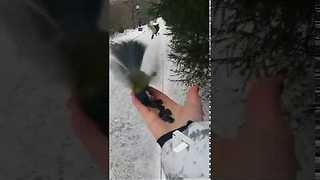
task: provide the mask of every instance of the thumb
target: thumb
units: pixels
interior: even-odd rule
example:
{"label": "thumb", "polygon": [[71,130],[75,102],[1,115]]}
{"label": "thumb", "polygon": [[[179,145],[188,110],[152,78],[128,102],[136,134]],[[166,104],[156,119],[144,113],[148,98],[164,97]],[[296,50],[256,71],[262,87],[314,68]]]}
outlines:
{"label": "thumb", "polygon": [[191,105],[197,107],[197,106],[201,106],[201,99],[199,95],[199,87],[197,86],[193,86],[189,88],[187,94],[185,105]]}
{"label": "thumb", "polygon": [[197,86],[193,86],[191,87],[190,87],[187,93],[186,101],[185,102],[184,107],[190,114],[190,118],[192,118],[194,120],[201,120],[204,114],[202,108],[200,95],[199,97],[199,87]]}

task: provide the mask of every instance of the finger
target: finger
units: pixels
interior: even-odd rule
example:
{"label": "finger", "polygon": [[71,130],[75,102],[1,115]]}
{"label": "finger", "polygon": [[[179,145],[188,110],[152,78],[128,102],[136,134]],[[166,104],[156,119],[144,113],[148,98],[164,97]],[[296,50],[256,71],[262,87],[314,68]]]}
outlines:
{"label": "finger", "polygon": [[261,89],[271,89],[275,90],[279,93],[281,93],[281,91],[283,88],[283,84],[285,79],[285,75],[277,75],[279,76],[271,77],[266,77],[260,78],[253,80],[249,81],[247,87],[248,85],[248,90],[251,91],[251,90],[260,88]]}
{"label": "finger", "polygon": [[[284,115],[282,111],[281,102],[281,92],[273,87],[278,85],[274,83],[281,83],[282,79],[280,78],[275,78],[268,82],[265,79],[262,83],[272,83],[267,86],[272,86],[272,88],[264,87],[263,84],[259,84],[264,88],[258,87],[258,85],[253,85],[248,93],[247,97],[246,108],[248,118],[247,125],[256,129],[270,129],[277,130],[281,129],[286,128],[287,125],[285,120],[283,117]],[[259,80],[262,81],[264,80]]]}
{"label": "finger", "polygon": [[139,99],[135,96],[133,95],[131,96],[132,98],[132,102],[137,109],[140,114],[141,114],[144,121],[148,124],[149,124],[159,121],[156,119],[159,119],[158,115],[153,111],[141,103]]}
{"label": "finger", "polygon": [[151,112],[152,114],[152,112],[149,108],[142,104],[138,98],[132,93],[131,92],[131,97],[133,105],[136,107],[139,112],[143,117],[147,117]]}
{"label": "finger", "polygon": [[201,105],[201,99],[199,95],[199,87],[197,86],[193,86],[189,88],[187,94],[186,102],[185,103],[191,104],[197,106],[197,105]]}
{"label": "finger", "polygon": [[148,128],[155,138],[156,139],[160,138],[166,131],[166,125],[154,111],[152,111],[141,103],[136,97],[137,96],[132,95],[132,102],[137,109],[140,113],[141,114],[144,121]]}
{"label": "finger", "polygon": [[71,126],[75,134],[80,140],[81,142],[91,155],[94,157],[98,164],[105,174],[107,174],[108,163],[107,162],[107,137],[103,134],[102,134],[98,128],[90,118],[82,111],[81,110],[76,102],[78,102],[74,99],[70,99],[67,104],[68,109],[71,111]]}
{"label": "finger", "polygon": [[199,87],[197,86],[193,86],[188,89],[188,90],[186,99],[184,107],[190,114],[190,120],[201,120],[204,114],[202,108],[201,98],[199,95]]}
{"label": "finger", "polygon": [[175,112],[176,110],[179,106],[178,104],[166,95],[160,91],[152,87],[149,87],[149,91],[152,96],[157,99],[161,99],[163,102],[165,106],[166,107],[170,109],[171,111]]}

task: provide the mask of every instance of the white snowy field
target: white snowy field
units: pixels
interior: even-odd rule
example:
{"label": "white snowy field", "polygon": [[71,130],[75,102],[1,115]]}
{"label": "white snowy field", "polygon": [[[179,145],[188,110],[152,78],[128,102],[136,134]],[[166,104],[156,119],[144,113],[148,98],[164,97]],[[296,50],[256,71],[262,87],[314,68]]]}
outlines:
{"label": "white snowy field", "polygon": [[[111,179],[160,179],[161,166],[160,165],[160,149],[153,138],[144,125],[141,118],[131,103],[129,95],[129,89],[122,84],[110,71],[110,79],[109,83],[110,91],[110,147],[109,151],[110,159],[109,163]],[[142,67],[146,72],[150,72],[154,69],[154,65],[157,64],[158,74],[157,78],[152,85],[164,92],[179,103],[183,103],[186,91],[186,87],[171,81],[168,79],[176,79],[170,71],[176,67],[168,59],[170,36],[164,35],[168,32],[165,28],[165,23],[162,19],[158,19],[160,26],[160,35],[151,40],[151,31],[144,25],[142,33],[135,29],[129,30],[110,38],[111,41],[116,42],[128,40],[137,40],[146,44],[147,48]],[[234,91],[242,85],[242,79],[237,75],[228,76],[226,67],[218,67],[216,73],[214,86],[216,91],[214,100],[213,98],[215,110],[213,115],[214,119],[214,127],[217,134],[230,135],[235,134],[238,126],[243,122],[243,115],[244,111],[243,106],[244,93],[240,91]],[[204,102],[203,107],[206,119],[208,116],[208,102]]]}
{"label": "white snowy field", "polygon": [[[110,93],[110,155],[110,174],[112,180],[132,179],[136,180],[141,179],[161,179],[160,149],[153,138],[144,125],[141,118],[131,103],[129,95],[129,89],[126,87],[110,72],[109,77]],[[241,90],[244,80],[240,75],[236,73],[230,74],[227,66],[221,66],[214,68],[216,69],[212,91],[214,89],[213,104],[214,110],[212,114],[213,119],[212,123],[216,133],[223,136],[235,136],[239,127],[244,121],[244,105],[246,92]],[[142,67],[146,72],[150,72],[154,70],[154,65],[157,64],[158,75],[152,85],[167,94],[179,103],[183,103],[185,95],[185,87],[180,84],[176,84],[168,79],[175,79],[171,75],[170,69],[174,69],[175,65],[168,61],[169,45],[171,37],[166,35],[165,23],[162,19],[158,19],[160,26],[160,35],[151,40],[151,31],[145,26],[143,26],[143,31],[140,32],[136,29],[127,30],[123,33],[111,37],[111,41],[117,42],[127,40],[137,40],[146,44],[147,48]],[[297,178],[299,180],[311,178],[312,174],[310,167],[312,163],[312,147],[310,139],[313,126],[309,126],[295,133],[296,145],[296,154],[301,168],[298,173]],[[204,101],[204,106],[205,114],[208,115],[208,104]]]}
{"label": "white snowy field", "polygon": [[[141,179],[161,179],[160,148],[144,124],[141,118],[132,104],[129,94],[129,90],[110,70],[109,77],[109,87],[110,107],[109,111],[110,127],[109,158],[110,176],[112,180],[132,179],[136,180]],[[185,86],[169,81],[170,75],[170,69],[174,68],[174,65],[168,61],[167,55],[170,50],[168,46],[171,36],[165,35],[168,31],[163,20],[160,18],[157,20],[160,26],[160,35],[151,40],[152,31],[145,25],[141,32],[136,29],[126,30],[124,33],[118,34],[110,38],[111,41],[116,42],[128,40],[136,40],[142,42],[148,46],[143,60],[142,69],[147,72],[157,69],[157,76],[152,83],[153,86],[165,93],[178,102],[183,103],[185,92]]]}

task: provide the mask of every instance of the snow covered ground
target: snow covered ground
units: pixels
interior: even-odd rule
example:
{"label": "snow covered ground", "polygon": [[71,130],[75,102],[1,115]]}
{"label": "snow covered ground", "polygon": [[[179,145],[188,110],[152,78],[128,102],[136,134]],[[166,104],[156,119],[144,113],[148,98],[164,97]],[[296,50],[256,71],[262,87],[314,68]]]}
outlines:
{"label": "snow covered ground", "polygon": [[[129,91],[110,71],[110,150],[110,169],[111,179],[160,179],[160,149],[144,125],[140,117],[130,102]],[[170,50],[168,46],[171,37],[166,35],[165,23],[162,19],[158,19],[160,26],[160,35],[151,40],[151,30],[144,26],[142,33],[135,29],[126,31],[111,38],[111,42],[116,42],[128,40],[137,40],[147,44],[147,50],[144,59],[142,69],[150,73],[156,64],[159,71],[157,78],[153,83],[153,85],[177,101],[183,103],[185,92],[185,87],[169,80],[174,78],[169,70],[175,68],[174,64],[168,60],[167,56]],[[228,77],[226,67],[218,67],[216,75],[216,87],[217,93],[215,101],[216,112],[215,115],[215,128],[219,134],[234,134],[238,126],[243,120],[243,103],[244,93],[240,91],[236,91],[242,84],[242,79],[238,76]],[[206,116],[208,113],[208,103],[205,103],[204,108]],[[234,113],[227,113],[230,111]]]}
{"label": "snow covered ground", "polygon": [[[110,175],[112,180],[132,179],[136,180],[141,179],[160,179],[161,175],[160,154],[160,149],[156,142],[143,123],[141,118],[132,104],[129,94],[129,89],[114,76],[110,70],[109,78],[110,96],[110,147],[109,151],[110,159]],[[160,26],[160,35],[151,40],[152,31],[145,25],[142,31],[138,31],[137,29],[127,30],[124,33],[118,34],[110,38],[111,41],[116,42],[128,40],[136,40],[142,42],[148,46],[143,60],[142,69],[147,72],[152,72],[156,67],[157,71],[157,77],[152,83],[152,85],[168,95],[178,102],[183,103],[185,92],[185,86],[169,81],[170,77],[170,69],[175,67],[168,60],[167,54],[170,50],[168,46],[171,36],[165,35],[168,31],[165,26],[165,22],[161,18],[157,19]]]}
{"label": "snow covered ground", "polygon": [[[160,154],[160,149],[153,138],[144,125],[141,118],[137,113],[135,108],[132,106],[129,95],[129,89],[126,87],[110,72],[110,135],[110,172],[112,180],[133,179],[160,179],[161,175]],[[185,95],[185,86],[168,80],[174,78],[169,70],[176,67],[169,61],[167,56],[170,51],[168,46],[171,37],[166,35],[165,23],[162,19],[158,19],[160,26],[160,35],[151,40],[151,31],[145,26],[143,26],[143,31],[140,32],[136,29],[128,30],[123,33],[114,35],[110,40],[115,42],[127,40],[137,40],[147,44],[147,50],[145,55],[142,69],[148,72],[154,71],[154,65],[157,64],[158,74],[157,78],[153,83],[153,85],[177,101],[183,103]],[[236,135],[238,128],[244,121],[244,111],[245,91],[241,90],[244,80],[238,73],[230,74],[227,66],[220,66],[215,68],[214,86],[215,92],[213,101],[214,109],[213,115],[214,119],[213,124],[216,133],[226,136],[232,136]],[[312,165],[312,147],[310,139],[313,125],[303,129],[295,134],[296,142],[296,153],[300,163],[301,167],[298,173],[298,180],[307,179],[311,178],[312,172],[309,170]],[[206,115],[208,105],[206,102],[204,107]]]}

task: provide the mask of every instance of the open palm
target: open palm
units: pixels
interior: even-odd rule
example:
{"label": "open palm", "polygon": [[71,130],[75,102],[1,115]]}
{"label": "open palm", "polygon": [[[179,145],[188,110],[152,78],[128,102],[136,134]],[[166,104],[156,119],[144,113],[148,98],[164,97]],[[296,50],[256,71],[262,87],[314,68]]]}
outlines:
{"label": "open palm", "polygon": [[164,106],[172,111],[172,115],[175,120],[173,123],[169,123],[162,120],[158,115],[157,110],[149,107],[144,106],[135,96],[132,96],[132,101],[135,106],[141,115],[144,121],[151,132],[156,139],[160,138],[163,135],[171,131],[181,127],[185,125],[189,121],[195,121],[202,120],[203,111],[202,110],[201,101],[200,97],[198,93],[199,88],[197,86],[193,86],[188,89],[186,100],[183,106],[178,104],[166,95],[154,88],[150,88],[150,92],[152,96],[156,99],[161,99]]}

